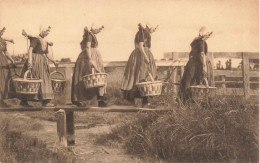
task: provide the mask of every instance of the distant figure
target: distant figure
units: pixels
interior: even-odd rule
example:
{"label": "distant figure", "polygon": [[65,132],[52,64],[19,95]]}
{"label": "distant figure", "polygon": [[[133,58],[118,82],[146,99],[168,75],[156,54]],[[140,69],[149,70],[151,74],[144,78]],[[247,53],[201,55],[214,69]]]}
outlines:
{"label": "distant figure", "polygon": [[14,45],[14,42],[15,41],[2,38],[2,36],[4,33],[6,29],[5,27],[0,30],[0,107],[8,107],[8,106],[4,101],[4,99],[6,99],[10,98],[14,96],[14,88],[11,81],[11,72],[9,67],[8,60],[10,60],[13,65],[14,63],[14,61],[8,53],[7,50],[6,43],[7,41],[13,43]]}
{"label": "distant figure", "polygon": [[229,60],[229,70],[233,69],[232,68],[232,62],[230,58]]}
{"label": "distant figure", "polygon": [[[137,83],[146,81],[148,77],[148,73],[152,73],[151,74],[155,79],[156,77],[156,67],[153,55],[150,49],[151,47],[151,34],[157,29],[151,26],[152,25],[147,24],[145,28],[140,24],[139,25],[139,29],[135,36],[135,40],[134,41],[135,45],[135,49],[132,52],[128,60],[125,70],[122,82],[121,89],[123,91],[124,97],[125,98],[129,100],[133,100],[133,96],[135,98],[141,98],[141,96],[136,86]],[[148,100],[146,96],[143,99],[143,105],[144,107],[147,103],[148,105]]]}
{"label": "distant figure", "polygon": [[190,86],[195,85],[200,85],[202,84],[208,86],[214,86],[214,80],[212,64],[207,56],[208,48],[206,41],[210,36],[212,33],[208,28],[204,26],[199,31],[199,36],[194,39],[190,45],[191,45],[191,50],[188,63],[186,65],[185,69],[180,85],[180,97],[183,101],[184,102],[188,99],[189,99],[191,94],[190,93],[188,89]]}
{"label": "distant figure", "polygon": [[26,37],[30,40],[30,46],[28,50],[28,58],[25,63],[22,70],[21,77],[23,77],[25,72],[28,70],[32,72],[32,77],[35,78],[40,79],[42,80],[41,85],[41,86],[37,95],[20,95],[19,97],[21,100],[20,105],[23,106],[27,107],[31,107],[32,106],[28,104],[28,100],[29,101],[39,100],[42,101],[42,106],[45,107],[51,107],[55,105],[50,101],[54,99],[53,89],[52,88],[50,74],[50,69],[48,61],[49,59],[56,67],[56,63],[52,56],[51,57],[48,50],[48,46],[52,46],[54,44],[46,42],[45,37],[50,33],[51,27],[47,27],[49,28],[41,28],[38,36],[34,36],[28,35],[23,29],[22,35]]}
{"label": "distant figure", "polygon": [[220,70],[221,68],[221,61],[219,60],[217,64],[217,69]]}
{"label": "distant figure", "polygon": [[226,61],[226,70],[231,70],[231,59],[230,59]]}
{"label": "distant figure", "polygon": [[96,36],[104,27],[99,28],[94,25],[90,26],[92,27],[85,27],[84,32],[83,39],[80,44],[82,52],[79,55],[77,60],[75,64],[75,67],[72,79],[72,85],[71,100],[74,105],[79,106],[86,106],[83,102],[87,100],[91,100],[94,96],[97,96],[98,104],[99,107],[104,107],[107,105],[104,100],[104,96],[106,93],[106,87],[92,88],[85,89],[85,86],[82,77],[86,75],[92,74],[92,68],[94,68],[97,74],[98,73],[103,73],[105,72],[101,55],[98,49],[98,42]]}

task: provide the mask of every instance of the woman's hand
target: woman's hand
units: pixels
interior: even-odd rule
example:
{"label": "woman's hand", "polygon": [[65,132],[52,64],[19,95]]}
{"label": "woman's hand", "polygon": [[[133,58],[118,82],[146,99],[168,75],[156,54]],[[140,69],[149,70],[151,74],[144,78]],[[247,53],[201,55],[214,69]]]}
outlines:
{"label": "woman's hand", "polygon": [[53,46],[53,42],[48,42],[49,47],[50,46]]}
{"label": "woman's hand", "polygon": [[56,69],[58,67],[58,63],[54,60],[52,61]]}
{"label": "woman's hand", "polygon": [[146,54],[143,54],[144,56],[145,61],[148,65],[150,63],[149,59]]}

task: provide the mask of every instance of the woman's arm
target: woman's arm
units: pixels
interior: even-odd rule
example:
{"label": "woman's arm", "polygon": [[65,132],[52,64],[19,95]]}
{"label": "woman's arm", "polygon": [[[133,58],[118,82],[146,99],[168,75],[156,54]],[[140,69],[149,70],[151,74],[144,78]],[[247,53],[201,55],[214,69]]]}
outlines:
{"label": "woman's arm", "polygon": [[86,45],[86,54],[89,59],[89,63],[94,66],[93,63],[91,56],[91,42],[87,42]]}
{"label": "woman's arm", "polygon": [[2,38],[3,40],[14,44],[14,40],[12,39]]}
{"label": "woman's arm", "polygon": [[28,67],[29,69],[32,68],[32,55],[33,47],[30,47],[28,50]]}
{"label": "woman's arm", "polygon": [[144,47],[143,46],[144,42],[139,42],[139,48],[142,54],[143,55],[144,55],[145,60],[149,65],[149,60],[146,53],[145,52]]}
{"label": "woman's arm", "polygon": [[10,60],[13,65],[14,63],[14,61],[11,57],[7,51],[4,52],[4,53],[8,60],[9,59]]}

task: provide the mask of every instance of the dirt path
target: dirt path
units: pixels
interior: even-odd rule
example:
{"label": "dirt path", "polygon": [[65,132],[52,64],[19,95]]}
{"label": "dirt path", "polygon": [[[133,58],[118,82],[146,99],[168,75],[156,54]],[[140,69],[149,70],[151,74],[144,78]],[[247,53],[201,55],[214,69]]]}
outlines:
{"label": "dirt path", "polygon": [[[93,141],[95,140],[95,135],[103,133],[107,133],[110,132],[112,126],[104,124],[100,125],[95,125],[97,126],[86,124],[75,124],[76,145],[68,148],[76,157],[76,162],[89,162],[94,163],[99,162],[110,163],[118,163],[127,162],[132,163],[132,162],[136,163],[145,162],[135,157],[128,155],[124,153],[123,149],[117,149],[105,146],[94,145]],[[16,118],[16,120],[29,122],[37,124],[41,124],[42,127],[37,128],[37,125],[35,130],[29,130],[26,134],[33,138],[34,137],[46,143],[46,148],[51,150],[56,151],[61,149],[56,141],[56,133],[57,135],[56,126],[56,122],[53,122],[42,120],[31,118],[21,113],[13,113],[12,116]]]}

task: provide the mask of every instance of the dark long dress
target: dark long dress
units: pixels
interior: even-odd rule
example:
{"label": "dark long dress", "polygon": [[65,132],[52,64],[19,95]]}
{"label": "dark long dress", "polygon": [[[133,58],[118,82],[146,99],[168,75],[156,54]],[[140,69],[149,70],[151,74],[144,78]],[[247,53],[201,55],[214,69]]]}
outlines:
{"label": "dark long dress", "polygon": [[81,43],[81,49],[82,51],[79,55],[75,64],[75,67],[73,75],[72,82],[71,100],[73,103],[76,102],[80,102],[93,99],[94,96],[102,96],[106,93],[106,89],[105,87],[95,88],[91,88],[85,89],[84,83],[83,82],[82,77],[86,75],[92,74],[92,65],[90,65],[89,60],[90,62],[90,58],[88,58],[86,50],[86,44],[87,42],[91,42],[91,59],[96,69],[96,73],[103,73],[105,72],[101,55],[98,49],[98,43],[97,39],[95,35],[89,31],[84,33],[83,39]]}
{"label": "dark long dress", "polygon": [[191,48],[190,57],[188,62],[186,65],[185,69],[180,85],[180,98],[185,102],[189,97],[190,99],[190,93],[188,89],[191,85],[199,85],[201,82],[204,76],[203,71],[203,61],[200,56],[202,52],[204,52],[206,57],[206,66],[207,70],[206,77],[208,81],[209,86],[214,86],[214,82],[213,69],[212,65],[207,55],[208,49],[208,47],[206,41],[201,38],[203,37],[197,37],[199,38],[195,38],[191,44]]}
{"label": "dark long dress", "polygon": [[4,99],[6,99],[10,98],[14,96],[14,88],[12,84],[11,77],[11,73],[10,69],[8,65],[8,61],[6,57],[3,53],[7,52],[6,43],[1,37],[0,40],[0,101]]}
{"label": "dark long dress", "polygon": [[[18,97],[22,100],[49,100],[54,99],[53,89],[52,88],[50,74],[50,69],[49,67],[48,60],[45,54],[49,53],[48,52],[48,45],[46,41],[42,38],[39,36],[40,37],[31,38],[30,41],[30,45],[33,49],[32,54],[32,74],[34,78],[42,79],[41,86],[37,95],[21,95]],[[28,70],[28,60],[26,60],[22,70],[21,77],[23,77],[25,72]]]}
{"label": "dark long dress", "polygon": [[127,99],[133,99],[133,97],[140,97],[139,92],[136,87],[136,84],[140,82],[145,81],[148,77],[148,73],[150,72],[155,79],[156,77],[156,67],[153,55],[150,49],[151,47],[151,35],[144,29],[139,29],[135,37],[135,45],[137,45],[141,42],[144,42],[144,50],[149,60],[149,64],[146,63],[144,55],[141,53],[140,49],[136,47],[132,52],[128,60],[125,70],[122,82],[121,89],[122,91],[123,89],[124,97]]}

